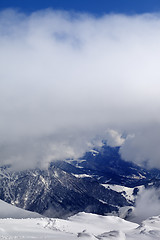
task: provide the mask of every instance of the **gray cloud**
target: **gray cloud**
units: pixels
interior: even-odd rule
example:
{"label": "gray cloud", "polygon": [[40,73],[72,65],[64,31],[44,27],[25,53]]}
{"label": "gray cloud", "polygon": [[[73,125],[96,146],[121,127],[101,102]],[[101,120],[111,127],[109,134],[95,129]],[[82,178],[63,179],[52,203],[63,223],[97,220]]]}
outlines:
{"label": "gray cloud", "polygon": [[123,159],[130,161],[132,161],[140,165],[144,165],[148,168],[152,168],[155,167],[160,168],[160,150],[159,146],[160,138],[160,125],[156,123],[152,123],[142,127],[140,129],[138,128],[135,130],[133,135],[129,135],[126,139],[124,143],[121,147],[120,152]]}
{"label": "gray cloud", "polygon": [[[126,144],[131,144],[134,151],[140,146],[143,152],[150,144],[157,147],[156,128],[150,139],[151,129],[155,122],[158,130],[160,122],[160,96],[159,92],[160,82],[159,64],[160,56],[160,15],[137,15],[133,16],[115,15],[108,15],[98,18],[84,14],[74,14],[49,10],[34,13],[28,16],[11,10],[0,12],[0,117],[0,143],[1,155],[0,160],[1,164],[10,163],[26,168],[38,165],[44,165],[53,159],[60,159],[71,157],[78,157],[95,144],[96,137],[111,138],[105,133],[106,129],[114,129],[120,133],[135,134],[138,144],[133,143],[133,139],[127,139]],[[153,152],[148,150],[149,166],[158,166],[158,157],[151,158]],[[135,161],[135,155],[130,156],[124,144],[122,155],[127,160]],[[139,150],[138,163],[144,162],[144,155]],[[146,133],[148,138],[143,142]],[[145,131],[141,130],[145,124]],[[27,167],[25,159],[28,159]]]}
{"label": "gray cloud", "polygon": [[140,223],[144,220],[150,217],[159,215],[160,213],[160,206],[159,191],[153,188],[152,189],[144,190],[143,191],[138,197],[136,201],[136,205],[133,213],[132,220],[138,223]]}

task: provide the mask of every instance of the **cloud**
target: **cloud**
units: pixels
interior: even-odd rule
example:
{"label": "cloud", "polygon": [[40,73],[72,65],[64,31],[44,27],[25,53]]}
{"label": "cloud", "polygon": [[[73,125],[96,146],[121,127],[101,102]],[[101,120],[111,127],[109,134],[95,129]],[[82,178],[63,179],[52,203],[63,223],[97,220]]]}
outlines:
{"label": "cloud", "polygon": [[106,132],[106,136],[105,136],[107,140],[107,145],[112,146],[110,147],[115,147],[120,146],[125,142],[125,138],[122,137],[122,134],[121,134],[116,131],[112,129],[110,129]]}
{"label": "cloud", "polygon": [[136,201],[136,205],[133,214],[133,218],[132,220],[138,223],[140,223],[144,220],[152,216],[156,216],[160,214],[160,206],[159,191],[156,189],[152,188],[152,189],[143,190],[143,191],[139,196]]}
{"label": "cloud", "polygon": [[155,123],[153,124],[149,124],[146,126],[141,127],[141,129],[136,129],[134,135],[130,135],[126,138],[124,143],[121,147],[120,149],[120,153],[123,159],[130,161],[132,161],[140,165],[144,165],[148,168],[160,168],[160,150],[159,146],[160,138],[160,128],[159,124]]}
{"label": "cloud", "polygon": [[[106,129],[113,129],[117,132],[128,134],[136,134],[134,139],[140,142],[137,146],[133,143],[134,151],[144,144],[143,141],[147,133],[146,146],[153,145],[157,148],[157,137],[148,138],[155,121],[157,130],[160,125],[159,111],[160,107],[159,81],[160,77],[159,69],[160,51],[160,16],[155,14],[148,14],[131,16],[119,15],[107,15],[97,18],[90,15],[49,10],[40,11],[27,15],[10,9],[0,13],[0,107],[0,143],[1,155],[0,160],[1,164],[9,163],[26,168],[43,165],[56,158],[61,159],[81,156],[89,147],[93,146],[93,139],[100,138],[108,138],[109,143],[110,136],[106,133]],[[124,146],[122,155],[127,160],[135,161],[135,157],[128,155]],[[157,165],[157,157],[150,159],[152,149],[150,153],[148,149],[150,166]],[[140,151],[138,163],[145,161]],[[121,137],[115,135],[116,141],[122,141]],[[126,144],[134,141],[128,138]],[[26,158],[29,160],[26,167]],[[142,126],[146,126],[144,132]],[[113,131],[110,135],[114,135]]]}

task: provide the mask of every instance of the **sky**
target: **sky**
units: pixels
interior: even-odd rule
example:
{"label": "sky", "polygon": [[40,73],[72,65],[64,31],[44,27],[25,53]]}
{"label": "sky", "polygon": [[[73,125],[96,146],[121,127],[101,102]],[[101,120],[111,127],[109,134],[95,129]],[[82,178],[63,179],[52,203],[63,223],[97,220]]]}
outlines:
{"label": "sky", "polygon": [[91,1],[85,1],[85,5],[83,1],[33,1],[25,0],[6,1],[0,0],[0,117],[0,164],[12,164],[15,169],[25,169],[37,167],[47,167],[51,161],[82,157],[85,151],[101,146],[104,138],[110,146],[120,146],[120,153],[124,160],[135,162],[140,165],[144,164],[149,168],[155,167],[160,168],[160,150],[159,146],[160,138],[160,117],[159,113],[160,105],[160,74],[159,70],[160,54],[160,16],[159,11],[160,3],[156,1]]}
{"label": "sky", "polygon": [[87,0],[81,0],[83,1],[77,0],[44,0],[35,1],[29,0],[1,0],[0,3],[0,7],[1,9],[8,8],[15,8],[21,11],[28,13],[39,10],[42,10],[48,8],[52,8],[56,10],[58,9],[62,10],[71,11],[86,12],[97,15],[100,15],[108,13],[113,13],[134,14],[139,14],[149,12],[158,12],[160,9],[160,4],[159,0],[129,0],[131,1],[125,0],[93,0],[95,1]]}

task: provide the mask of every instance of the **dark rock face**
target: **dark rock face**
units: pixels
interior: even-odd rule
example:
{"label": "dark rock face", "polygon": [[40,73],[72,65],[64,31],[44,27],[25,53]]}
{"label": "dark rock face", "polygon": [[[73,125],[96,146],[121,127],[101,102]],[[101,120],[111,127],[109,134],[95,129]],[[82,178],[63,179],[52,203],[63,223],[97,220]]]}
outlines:
{"label": "dark rock face", "polygon": [[[107,183],[121,185],[129,187],[135,187],[139,185],[143,185],[147,183],[149,179],[150,179],[155,175],[155,171],[149,171],[142,167],[136,165],[136,164],[129,162],[124,161],[121,157],[119,153],[119,147],[115,147],[113,148],[108,146],[104,144],[104,146],[100,149],[99,150],[95,149],[95,152],[88,152],[84,155],[82,159],[73,162],[73,165],[76,166],[81,167],[79,171],[84,171],[84,173],[91,175],[99,182],[102,183]],[[156,174],[160,175],[160,171],[158,170],[157,169]]]}
{"label": "dark rock face", "polygon": [[5,168],[1,168],[0,179],[0,198],[7,202],[28,210],[37,212],[43,214],[47,216],[58,217],[63,217],[71,215],[81,211],[91,212],[104,215],[103,214],[115,211],[117,211],[119,206],[124,206],[129,204],[125,198],[121,194],[109,189],[106,189],[93,179],[85,179],[77,178],[70,174],[52,165],[48,170],[35,170],[16,172],[12,172]]}

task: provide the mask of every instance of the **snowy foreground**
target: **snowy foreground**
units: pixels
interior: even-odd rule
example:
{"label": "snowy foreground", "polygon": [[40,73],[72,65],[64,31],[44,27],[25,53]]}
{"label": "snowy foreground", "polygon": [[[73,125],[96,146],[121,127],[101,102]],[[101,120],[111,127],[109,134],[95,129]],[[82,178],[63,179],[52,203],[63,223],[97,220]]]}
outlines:
{"label": "snowy foreground", "polygon": [[145,221],[140,225],[130,222],[124,220],[118,217],[112,216],[101,216],[93,214],[85,213],[80,213],[76,215],[71,217],[67,220],[57,219],[41,218],[11,219],[13,218],[0,219],[0,239],[21,239],[25,240],[32,239],[52,239],[59,240],[86,239],[113,240],[129,240],[133,239],[140,240],[147,240],[151,239],[156,240],[160,239],[160,216],[151,218]]}
{"label": "snowy foreground", "polygon": [[39,240],[43,239],[48,240],[72,240],[76,239],[93,240],[134,240],[160,240],[160,216],[150,218],[144,221],[139,225],[135,223],[127,221],[115,216],[102,216],[94,214],[81,212],[71,217],[66,220],[53,218],[45,218],[41,217],[41,215],[21,209],[4,202],[0,200],[0,239],[21,240]]}

